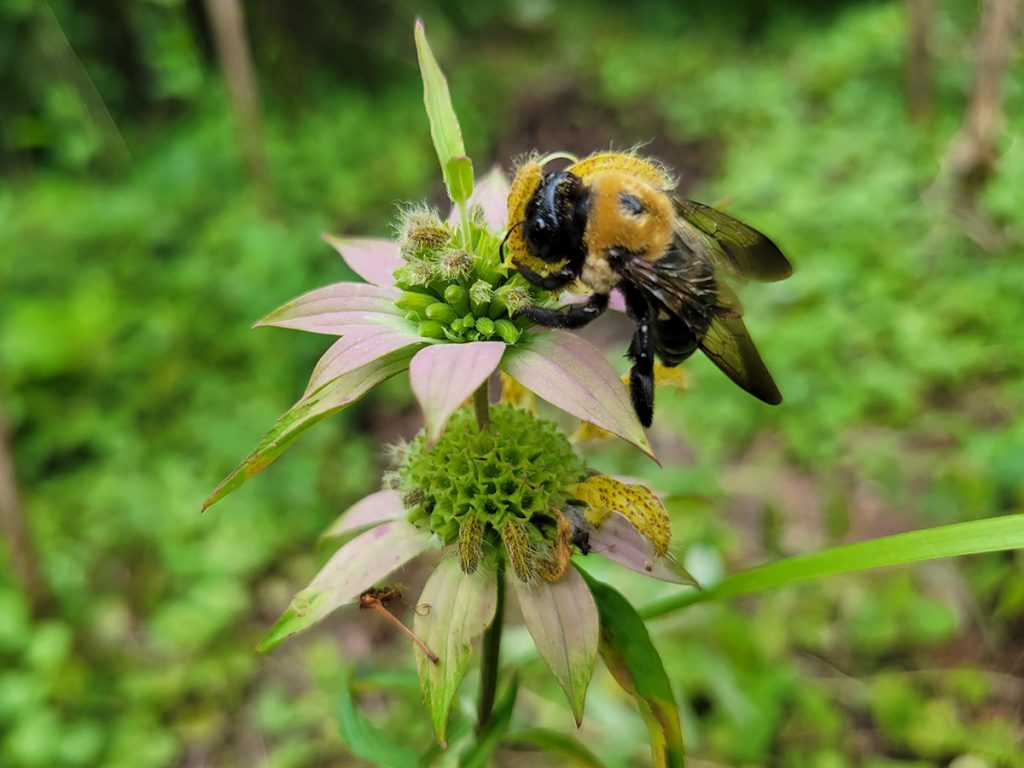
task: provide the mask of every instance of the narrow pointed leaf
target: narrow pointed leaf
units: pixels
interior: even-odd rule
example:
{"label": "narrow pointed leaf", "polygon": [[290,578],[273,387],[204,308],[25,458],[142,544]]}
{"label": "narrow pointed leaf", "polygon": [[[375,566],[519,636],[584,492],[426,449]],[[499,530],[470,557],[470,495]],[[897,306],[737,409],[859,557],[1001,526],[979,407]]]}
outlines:
{"label": "narrow pointed leaf", "polygon": [[331,381],[369,364],[401,349],[415,345],[419,348],[425,343],[412,329],[395,329],[379,326],[356,327],[332,344],[317,363],[308,383],[304,397],[308,395]]}
{"label": "narrow pointed leaf", "polygon": [[[508,224],[508,210],[507,203],[509,191],[509,181],[503,170],[496,164],[491,170],[477,181],[472,193],[467,201],[469,205],[479,204],[483,211],[485,220],[489,228],[495,233],[503,233]],[[448,221],[451,226],[456,227],[459,222],[459,212],[457,207],[453,205]]]}
{"label": "narrow pointed leaf", "polygon": [[321,537],[326,538],[338,538],[367,527],[402,518],[407,514],[401,500],[401,493],[393,490],[382,490],[369,495],[357,502],[339,517]]}
{"label": "narrow pointed leaf", "polygon": [[419,750],[393,740],[390,735],[375,727],[360,713],[353,691],[350,677],[346,675],[343,680],[342,689],[336,701],[335,712],[341,737],[353,755],[374,765],[386,768],[416,768],[419,761]]}
{"label": "narrow pointed leaf", "polygon": [[369,283],[379,286],[394,286],[394,271],[403,265],[398,246],[394,241],[380,238],[344,238],[322,232],[321,238],[334,248],[353,271]]}
{"label": "narrow pointed leaf", "polygon": [[507,735],[504,740],[505,744],[521,748],[523,744],[537,748],[547,755],[554,755],[565,759],[568,765],[577,766],[581,768],[606,768],[599,758],[578,740],[560,732],[543,728],[531,728],[514,732]]}
{"label": "narrow pointed leaf", "polygon": [[540,397],[581,420],[591,423],[632,443],[653,458],[654,454],[632,406],[628,392],[617,374],[599,349],[575,334],[557,330],[533,335],[528,345],[510,349],[504,357],[501,367],[506,373]]}
{"label": "narrow pointed leaf", "polygon": [[662,661],[651,641],[645,625],[635,610],[623,596],[611,587],[585,575],[600,614],[600,653],[607,667],[621,687],[633,696],[648,727],[651,740],[652,762],[655,768],[683,768],[685,760],[684,749],[678,708]]}
{"label": "narrow pointed leaf", "polygon": [[590,546],[593,552],[633,570],[663,581],[699,587],[697,581],[671,554],[659,555],[650,539],[643,536],[631,522],[617,512],[613,512],[598,526],[588,530]]}
{"label": "narrow pointed leaf", "polygon": [[445,169],[444,176],[448,185],[450,197],[453,201],[465,201],[470,197],[474,188],[473,175],[473,168],[471,160],[465,156],[458,156],[450,159]]}
{"label": "narrow pointed leaf", "polygon": [[569,568],[561,580],[556,582],[538,581],[529,585],[515,578],[510,580],[514,587],[526,625],[535,642],[539,654],[553,673],[569,700],[577,726],[582,722],[585,699],[598,649],[599,630],[597,609],[586,583],[575,568]]}
{"label": "narrow pointed leaf", "polygon": [[432,443],[439,438],[450,416],[487,380],[497,367],[505,348],[505,343],[491,341],[428,346],[417,353],[410,364],[410,379],[413,391],[424,411],[428,441]]}
{"label": "narrow pointed leaf", "polygon": [[443,173],[450,198],[457,202],[466,200],[472,191],[472,168],[466,155],[460,126],[452,105],[447,81],[438,64],[429,46],[422,21],[417,20],[414,34],[420,70],[424,86],[424,102],[429,121],[431,137]]}
{"label": "narrow pointed leaf", "polygon": [[277,420],[249,456],[224,479],[203,503],[203,511],[241,486],[250,478],[268,466],[311,426],[352,404],[377,384],[406,369],[414,351],[406,348],[343,375],[302,398]]}
{"label": "narrow pointed leaf", "polygon": [[433,545],[433,535],[403,520],[395,520],[370,529],[344,545],[332,556],[309,585],[295,596],[289,606],[257,648],[262,652],[268,651],[290,636],[318,622],[334,610],[357,599],[360,594]]}
{"label": "narrow pointed leaf", "polygon": [[472,645],[494,619],[497,599],[495,573],[492,569],[480,568],[471,575],[463,573],[456,558],[447,558],[441,561],[428,580],[419,599],[413,625],[414,631],[439,658],[438,664],[433,664],[419,648],[415,652],[422,696],[429,711],[438,743],[445,744],[449,709],[468,666]]}
{"label": "narrow pointed leaf", "polygon": [[730,598],[812,579],[884,567],[908,564],[926,560],[1024,548],[1024,514],[1012,514],[999,517],[941,526],[839,546],[766,564],[728,576],[719,583],[699,592],[689,592],[664,599],[646,607],[642,612],[645,618],[659,617],[696,603]]}
{"label": "narrow pointed leaf", "polygon": [[341,282],[319,288],[302,295],[275,310],[258,322],[256,326],[274,326],[330,335],[341,335],[350,331],[355,326],[382,324],[391,327],[396,326],[396,319],[404,321],[404,314],[393,304],[402,293],[395,287],[370,285],[363,283]]}

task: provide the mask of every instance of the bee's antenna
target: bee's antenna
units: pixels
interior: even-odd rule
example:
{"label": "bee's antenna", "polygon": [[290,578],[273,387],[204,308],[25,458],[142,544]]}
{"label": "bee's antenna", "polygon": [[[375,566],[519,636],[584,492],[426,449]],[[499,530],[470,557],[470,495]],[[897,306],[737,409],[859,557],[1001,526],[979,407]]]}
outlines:
{"label": "bee's antenna", "polygon": [[511,227],[509,228],[499,247],[499,255],[503,264],[505,260],[504,251],[505,245],[510,236],[515,229],[521,226],[525,223],[526,219],[522,219]]}
{"label": "bee's antenna", "polygon": [[569,161],[571,165],[577,163],[579,160],[578,156],[568,152],[560,151],[547,154],[540,158],[539,163],[542,167],[555,160],[563,159]]}

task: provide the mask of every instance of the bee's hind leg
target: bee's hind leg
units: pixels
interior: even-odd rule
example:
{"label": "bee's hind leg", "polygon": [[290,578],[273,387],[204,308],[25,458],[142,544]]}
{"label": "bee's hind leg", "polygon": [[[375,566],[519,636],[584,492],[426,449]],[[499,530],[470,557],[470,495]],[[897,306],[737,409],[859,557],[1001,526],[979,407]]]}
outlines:
{"label": "bee's hind leg", "polygon": [[636,322],[636,328],[626,355],[635,362],[630,371],[630,390],[633,407],[643,427],[650,427],[653,420],[654,398],[654,340],[651,327],[652,317],[650,305],[643,296],[634,291],[625,290],[627,308]]}
{"label": "bee's hind leg", "polygon": [[535,323],[546,327],[566,329],[575,329],[583,327],[602,314],[608,306],[609,298],[607,294],[595,294],[591,295],[587,301],[581,304],[575,304],[563,309],[549,309],[532,306],[525,307],[517,313],[517,317],[521,316],[529,319]]}

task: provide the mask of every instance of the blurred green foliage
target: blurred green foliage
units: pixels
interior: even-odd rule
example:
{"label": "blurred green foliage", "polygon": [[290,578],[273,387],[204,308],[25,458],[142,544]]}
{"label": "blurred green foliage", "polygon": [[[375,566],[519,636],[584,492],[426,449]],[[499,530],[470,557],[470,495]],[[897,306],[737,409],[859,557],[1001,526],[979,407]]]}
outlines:
{"label": "blurred green foliage", "polygon": [[[650,150],[681,170],[687,193],[710,202],[728,197],[730,211],[772,234],[798,266],[788,282],[744,292],[749,324],[787,399],[774,411],[746,398],[704,362],[694,362],[689,392],[661,397],[657,441],[667,468],[657,472],[623,449],[595,447],[592,461],[608,471],[644,473],[675,497],[675,536],[698,577],[830,542],[1021,510],[1024,469],[1024,317],[1019,180],[1024,174],[1024,85],[1019,54],[1004,84],[1008,123],[998,167],[980,202],[1000,241],[983,250],[932,187],[969,89],[974,4],[959,0],[936,9],[933,104],[925,122],[909,122],[902,88],[907,46],[905,6],[897,2],[773,4],[748,0],[725,11],[650,2],[553,5],[542,0],[492,4],[250,4],[249,31],[262,89],[274,204],[270,210],[244,177],[201,3],[182,0],[29,3],[11,0],[0,12],[0,403],[10,424],[17,483],[52,601],[34,618],[0,555],[0,764],[13,766],[328,765],[347,758],[333,713],[350,675],[370,721],[402,731],[404,744],[429,741],[405,643],[371,622],[352,617],[262,659],[252,649],[260,633],[325,556],[315,537],[346,504],[373,487],[382,462],[379,443],[417,427],[405,383],[395,381],[352,412],[311,433],[295,451],[222,507],[200,517],[200,499],[296,395],[326,340],[247,328],[259,315],[308,288],[351,276],[316,236],[320,230],[383,234],[396,199],[443,199],[422,108],[411,30],[415,12],[426,19],[479,171],[532,147],[581,151],[654,139]],[[807,768],[1022,765],[1020,637],[1024,624],[1024,577],[1019,556],[1000,555],[786,589],[735,605],[702,605],[651,626],[684,709],[688,749],[712,764]],[[611,765],[643,764],[645,726],[603,672],[592,689],[582,738]],[[508,655],[523,662],[519,724],[572,728],[553,683],[511,632]],[[594,567],[640,605],[666,592],[611,566]]]}

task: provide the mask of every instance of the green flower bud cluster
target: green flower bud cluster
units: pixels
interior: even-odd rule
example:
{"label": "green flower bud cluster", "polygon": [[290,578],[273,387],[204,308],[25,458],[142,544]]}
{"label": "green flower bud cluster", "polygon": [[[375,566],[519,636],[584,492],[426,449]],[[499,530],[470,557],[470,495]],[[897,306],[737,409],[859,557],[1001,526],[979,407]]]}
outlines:
{"label": "green flower bud cluster", "polygon": [[399,224],[398,241],[405,264],[395,272],[396,282],[403,292],[396,304],[417,327],[420,335],[426,338],[459,342],[496,339],[511,345],[517,343],[529,321],[515,317],[516,311],[537,302],[533,289],[517,272],[502,265],[499,252],[500,241],[488,230],[476,208],[467,227],[469,243],[461,231],[457,232],[443,222],[435,211],[417,208],[403,212]]}
{"label": "green flower bud cluster", "polygon": [[570,488],[583,478],[584,466],[565,436],[554,423],[539,419],[529,412],[506,404],[491,406],[491,423],[480,430],[472,408],[463,408],[454,415],[435,446],[427,446],[423,432],[394,456],[401,461],[389,482],[401,492],[411,521],[437,533],[445,545],[457,543],[462,569],[472,573],[488,553],[503,545],[514,573],[525,582],[549,571],[559,540],[559,511],[570,497]]}

